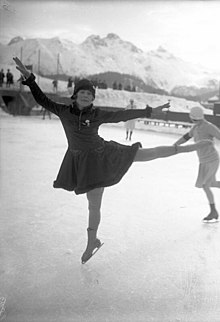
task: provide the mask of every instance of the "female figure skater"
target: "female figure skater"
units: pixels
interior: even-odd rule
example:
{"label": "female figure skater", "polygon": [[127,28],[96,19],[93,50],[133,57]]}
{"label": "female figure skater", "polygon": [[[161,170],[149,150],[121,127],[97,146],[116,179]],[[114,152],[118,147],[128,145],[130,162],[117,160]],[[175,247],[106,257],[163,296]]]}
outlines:
{"label": "female figure skater", "polygon": [[97,232],[100,221],[100,211],[103,192],[105,187],[113,185],[119,182],[134,161],[147,161],[159,158],[171,156],[177,153],[188,152],[196,150],[208,144],[208,142],[201,142],[194,144],[181,147],[173,146],[163,146],[147,149],[142,149],[140,143],[136,143],[131,146],[123,145],[113,141],[106,141],[98,135],[99,126],[104,123],[110,123],[124,121],[140,117],[150,117],[153,113],[168,107],[169,103],[153,109],[150,107],[143,109],[117,111],[115,112],[102,110],[93,106],[93,102],[95,98],[95,89],[92,83],[86,79],[81,80],[75,85],[72,97],[73,103],[69,105],[54,102],[45,95],[38,86],[35,81],[35,76],[29,72],[18,58],[13,58],[17,66],[16,67],[25,79],[24,84],[29,86],[33,96],[37,103],[58,116],[64,128],[68,143],[68,148],[62,163],[57,177],[53,184],[54,188],[60,188],[80,194],[86,193],[88,201],[89,216],[87,232],[88,236],[87,247],[81,258],[83,264],[87,262],[102,245],[100,241],[97,237]]}
{"label": "female figure skater", "polygon": [[212,144],[205,146],[197,151],[198,156],[199,160],[199,168],[198,175],[195,186],[204,190],[210,206],[210,212],[203,220],[206,222],[212,222],[218,220],[218,213],[215,206],[214,195],[210,188],[220,188],[220,181],[216,181],[216,175],[219,165],[219,155],[214,145],[214,138],[220,139],[220,130],[213,124],[205,120],[203,110],[201,107],[195,107],[191,108],[190,114],[190,118],[194,124],[191,130],[174,143],[177,146],[186,142],[193,137],[195,142],[206,139],[211,140]]}

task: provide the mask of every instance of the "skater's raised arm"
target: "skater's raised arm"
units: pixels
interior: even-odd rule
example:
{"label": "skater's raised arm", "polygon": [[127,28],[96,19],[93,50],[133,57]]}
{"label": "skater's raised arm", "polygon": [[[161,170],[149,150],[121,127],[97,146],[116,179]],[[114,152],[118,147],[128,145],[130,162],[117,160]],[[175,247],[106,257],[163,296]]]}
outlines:
{"label": "skater's raised arm", "polygon": [[63,104],[54,102],[45,95],[39,87],[35,81],[35,77],[34,74],[30,73],[19,59],[19,58],[16,57],[12,59],[14,60],[16,64],[16,68],[20,71],[22,76],[24,80],[21,82],[25,85],[29,86],[30,89],[33,96],[37,103],[46,109],[57,115],[59,115],[62,110],[64,109],[65,105]]}

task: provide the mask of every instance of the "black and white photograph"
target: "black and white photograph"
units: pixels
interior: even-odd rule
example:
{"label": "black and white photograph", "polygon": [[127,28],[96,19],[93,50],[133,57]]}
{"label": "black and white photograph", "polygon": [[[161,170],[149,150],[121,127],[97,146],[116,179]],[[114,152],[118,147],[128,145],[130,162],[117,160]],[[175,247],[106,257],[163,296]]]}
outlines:
{"label": "black and white photograph", "polygon": [[220,27],[220,0],[62,0],[0,0],[0,322],[220,322],[220,67],[220,42],[218,38]]}

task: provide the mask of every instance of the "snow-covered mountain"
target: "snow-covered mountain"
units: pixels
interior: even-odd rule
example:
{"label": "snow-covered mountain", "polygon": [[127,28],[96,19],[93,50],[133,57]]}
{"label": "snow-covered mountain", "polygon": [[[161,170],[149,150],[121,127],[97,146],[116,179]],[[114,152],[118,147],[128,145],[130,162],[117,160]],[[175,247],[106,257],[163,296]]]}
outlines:
{"label": "snow-covered mountain", "polygon": [[47,39],[38,38],[36,39],[24,39],[17,37],[11,40],[8,45],[4,45],[0,44],[0,66],[8,66],[13,65],[12,56],[22,57],[22,60],[26,65],[33,64],[35,74],[40,70],[41,75],[54,75],[58,73],[65,75],[83,77],[96,74],[111,72],[129,75],[142,81],[147,85],[157,89],[161,89],[169,93],[181,96],[193,95],[201,90],[203,91],[210,91],[217,90],[218,86],[218,75],[211,71],[209,71],[203,67],[186,62],[170,53],[161,47],[154,51],[145,52],[138,48],[133,44],[127,41],[122,40],[118,35],[111,33],[103,38],[97,35],[92,35],[80,44],[76,44],[71,41],[57,38]]}

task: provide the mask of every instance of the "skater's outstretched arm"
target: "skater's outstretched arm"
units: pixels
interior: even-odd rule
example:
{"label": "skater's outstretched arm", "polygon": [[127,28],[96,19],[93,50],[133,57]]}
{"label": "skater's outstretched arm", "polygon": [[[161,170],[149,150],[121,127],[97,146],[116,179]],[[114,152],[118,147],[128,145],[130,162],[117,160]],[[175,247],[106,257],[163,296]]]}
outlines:
{"label": "skater's outstretched arm", "polygon": [[16,65],[16,69],[18,69],[21,73],[21,74],[24,79],[23,84],[29,86],[32,94],[37,103],[46,109],[57,115],[59,115],[61,111],[68,107],[63,104],[54,102],[51,100],[44,94],[35,81],[35,77],[34,74],[30,73],[23,64],[20,60],[20,59],[16,57],[12,59],[15,61]]}
{"label": "skater's outstretched arm", "polygon": [[145,109],[131,109],[116,111],[107,111],[101,110],[99,111],[100,115],[101,120],[102,118],[102,123],[115,123],[123,121],[127,121],[132,119],[141,118],[145,118],[156,117],[158,114],[163,113],[163,109],[166,109],[170,107],[170,103],[168,101],[168,103],[161,105],[157,107],[153,108],[148,105]]}

